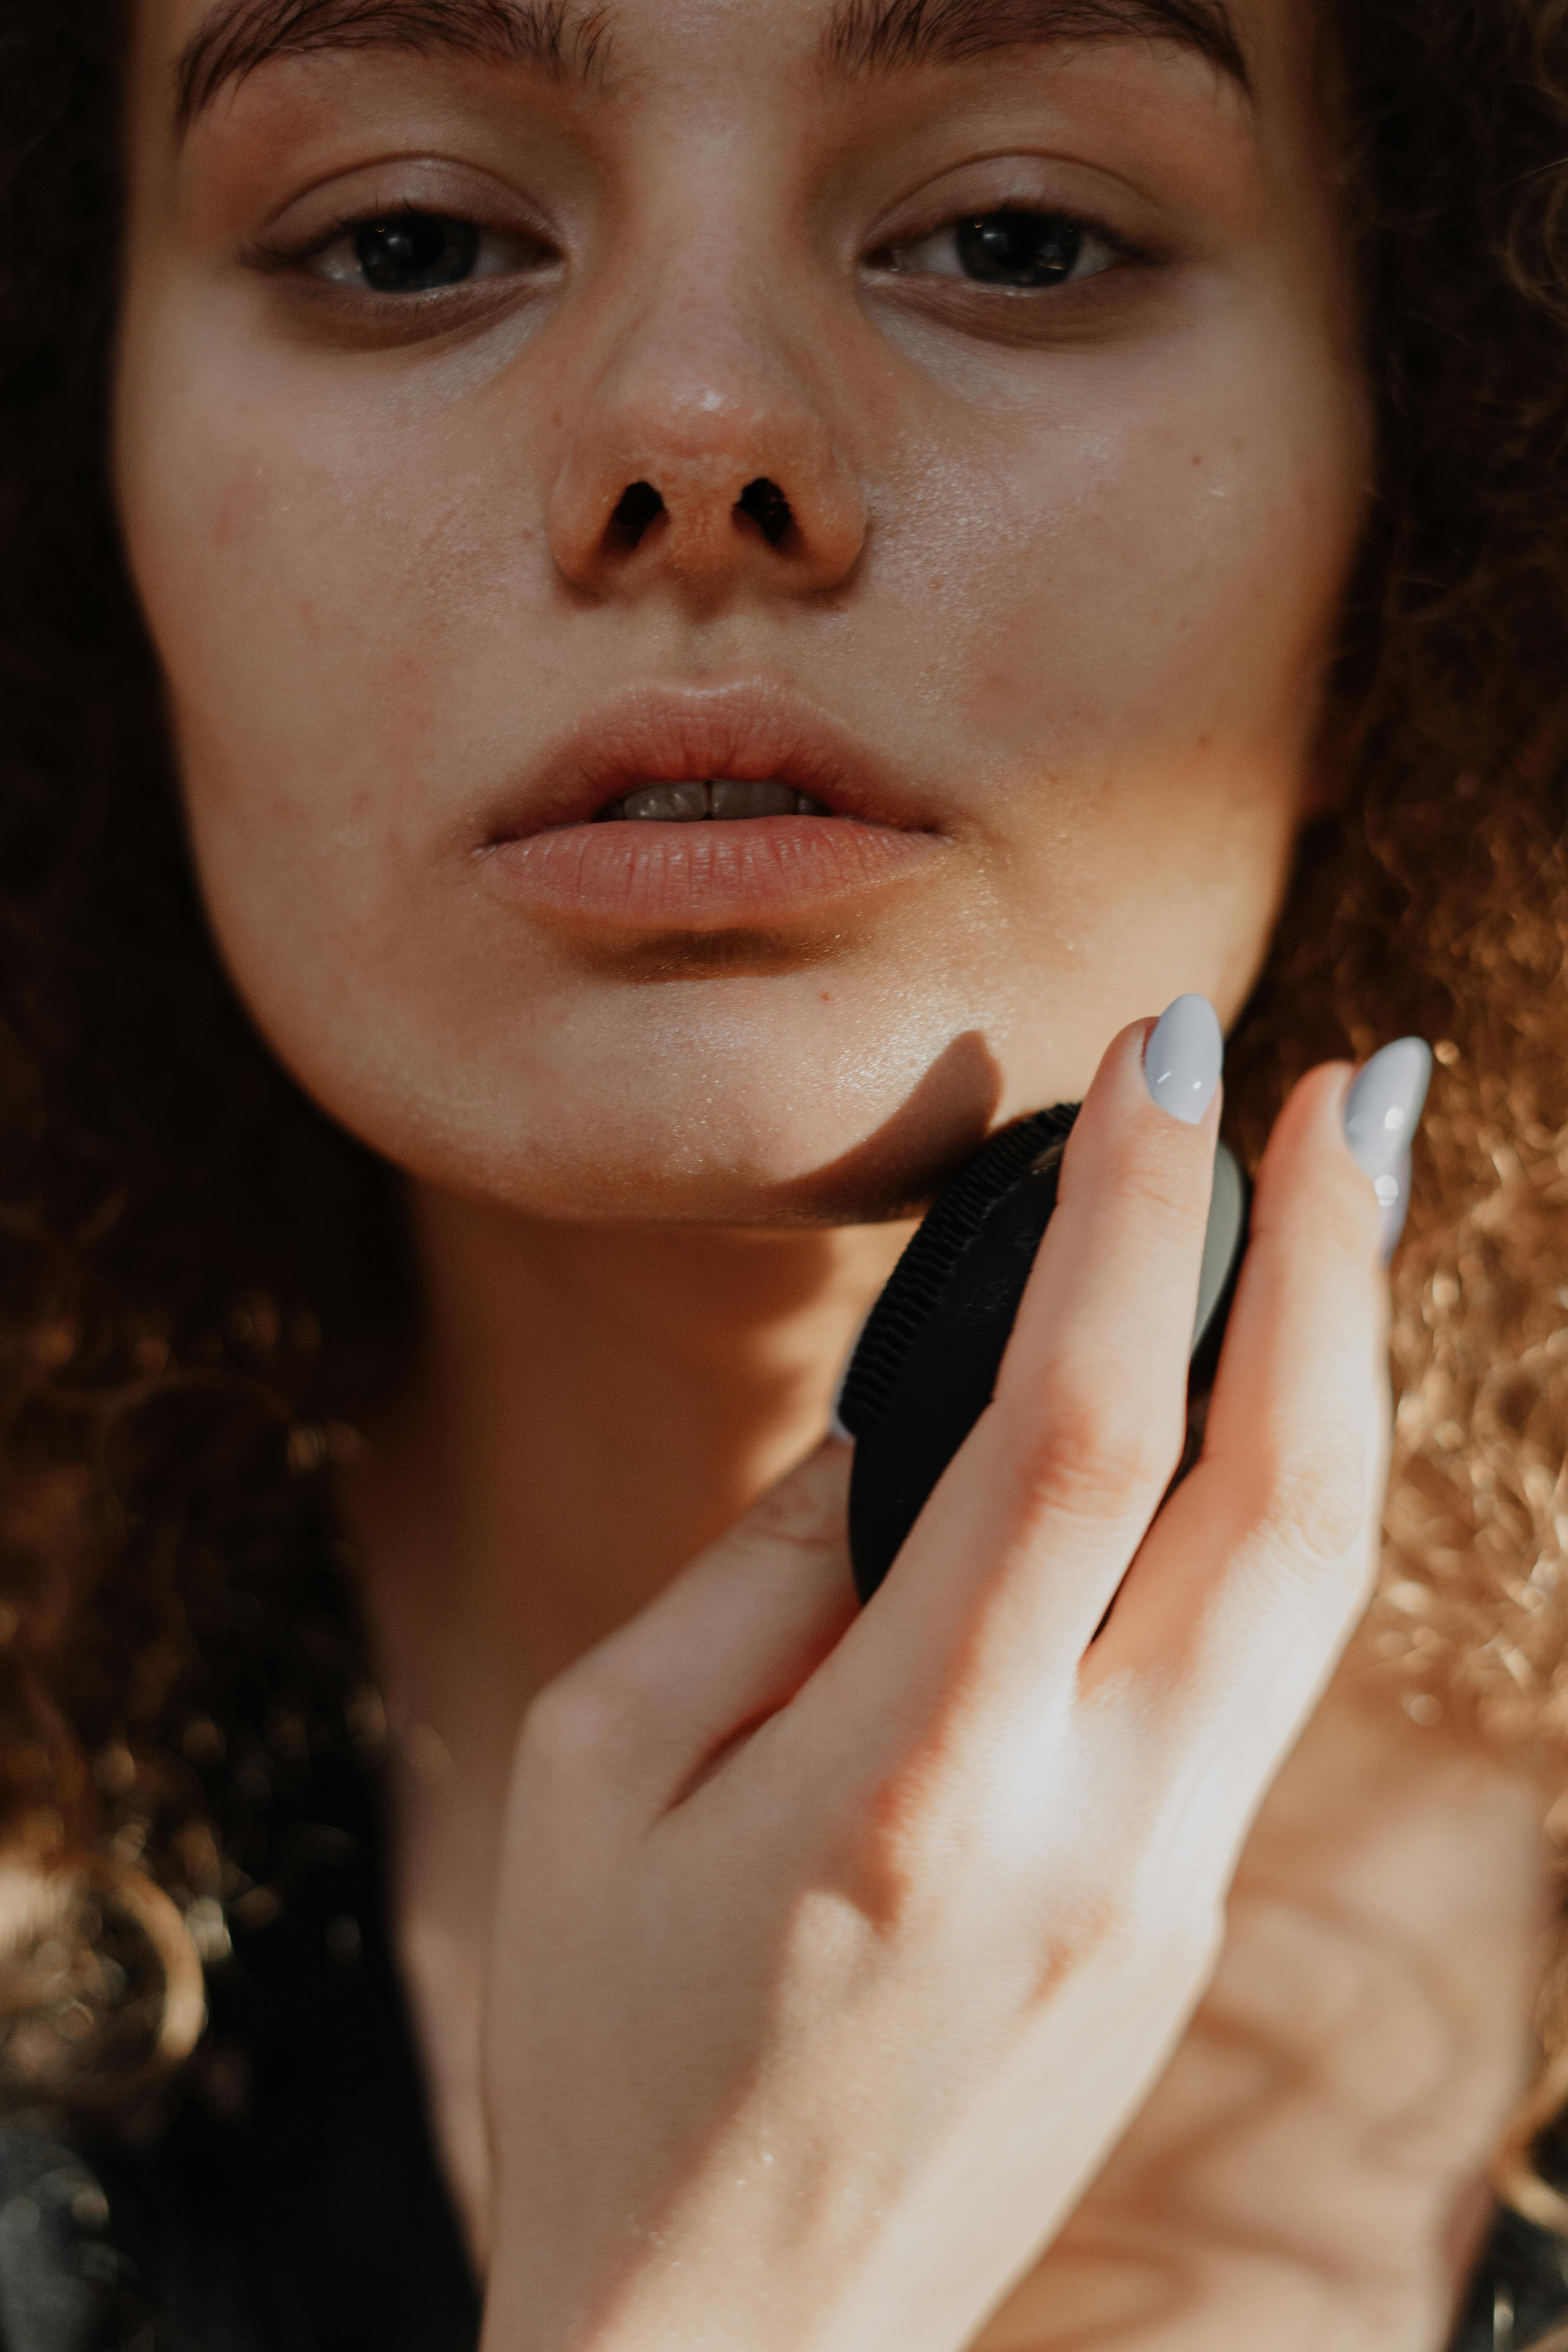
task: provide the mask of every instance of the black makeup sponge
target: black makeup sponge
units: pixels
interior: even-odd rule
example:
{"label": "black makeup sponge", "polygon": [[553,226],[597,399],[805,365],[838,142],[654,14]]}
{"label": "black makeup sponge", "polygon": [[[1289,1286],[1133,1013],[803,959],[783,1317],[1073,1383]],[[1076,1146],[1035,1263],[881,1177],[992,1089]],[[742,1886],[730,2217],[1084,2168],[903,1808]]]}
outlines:
{"label": "black makeup sponge", "polygon": [[[879,1587],[941,1475],[989,1402],[1034,1257],[1056,1205],[1061,1158],[1079,1106],[1068,1105],[1043,1111],[999,1131],[951,1180],[911,1239],[864,1327],[840,1393],[838,1418],[856,1442],[849,1508],[850,1542],[857,1586],[863,1601]],[[1186,1468],[1194,1456],[1247,1232],[1250,1188],[1230,1151],[1218,1147],[1193,1342]]]}

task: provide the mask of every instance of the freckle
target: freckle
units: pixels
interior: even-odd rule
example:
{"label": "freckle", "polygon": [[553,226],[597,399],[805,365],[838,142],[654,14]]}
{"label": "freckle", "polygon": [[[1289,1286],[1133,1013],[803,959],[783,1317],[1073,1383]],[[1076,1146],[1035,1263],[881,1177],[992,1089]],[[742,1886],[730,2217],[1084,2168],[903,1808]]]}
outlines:
{"label": "freckle", "polygon": [[1194,454],[1192,458],[1192,464],[1194,467],[1201,467],[1203,461],[1202,454]]}
{"label": "freckle", "polygon": [[220,550],[226,550],[242,539],[261,514],[265,494],[258,471],[255,477],[237,478],[226,485],[217,500],[213,528],[214,545]]}

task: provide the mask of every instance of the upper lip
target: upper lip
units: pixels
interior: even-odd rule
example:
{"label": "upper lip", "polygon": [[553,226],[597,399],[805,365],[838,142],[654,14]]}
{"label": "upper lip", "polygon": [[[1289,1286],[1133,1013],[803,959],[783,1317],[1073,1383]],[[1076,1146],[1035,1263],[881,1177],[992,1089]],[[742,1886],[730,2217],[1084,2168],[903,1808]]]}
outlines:
{"label": "upper lip", "polygon": [[775,780],[819,801],[833,814],[906,830],[927,829],[930,821],[903,781],[810,698],[776,682],[752,680],[703,688],[634,688],[611,699],[552,746],[489,830],[489,845],[591,820],[603,808],[641,784],[699,779]]}

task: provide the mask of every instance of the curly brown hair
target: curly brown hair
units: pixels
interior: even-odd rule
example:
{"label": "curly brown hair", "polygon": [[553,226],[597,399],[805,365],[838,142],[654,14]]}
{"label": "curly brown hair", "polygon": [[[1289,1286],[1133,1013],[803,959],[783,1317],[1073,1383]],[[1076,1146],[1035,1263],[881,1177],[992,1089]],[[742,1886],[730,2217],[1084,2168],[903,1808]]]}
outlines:
{"label": "curly brown hair", "polygon": [[[0,2072],[10,2101],[121,2105],[189,2049],[201,2021],[195,1947],[221,1948],[225,1907],[252,1900],[250,1830],[275,1778],[317,1741],[353,1734],[359,1648],[320,1507],[338,1435],[395,1369],[416,1310],[391,1175],[308,1103],[255,1034],[214,953],[187,857],[157,676],[118,545],[107,453],[117,265],[121,14],[114,0],[0,0]],[[1378,417],[1376,486],[1325,713],[1345,791],[1304,841],[1269,963],[1231,1047],[1232,1125],[1252,1150],[1300,1066],[1413,1029],[1436,1040],[1439,1069],[1396,1291],[1397,1444],[1385,1573],[1364,1654],[1418,1723],[1443,1720],[1566,1778],[1568,1596],[1568,1069],[1561,981],[1568,919],[1561,847],[1568,782],[1568,0],[1334,0],[1345,202],[1363,287],[1365,362]],[[1568,1996],[1544,2014],[1542,2090],[1521,2122],[1520,2148],[1568,2084]]]}

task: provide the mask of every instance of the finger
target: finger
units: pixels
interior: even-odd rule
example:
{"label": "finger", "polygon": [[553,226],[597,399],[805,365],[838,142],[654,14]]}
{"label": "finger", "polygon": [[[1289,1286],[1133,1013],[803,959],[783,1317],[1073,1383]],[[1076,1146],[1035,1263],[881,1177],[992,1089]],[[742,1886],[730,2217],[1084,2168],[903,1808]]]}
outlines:
{"label": "finger", "polygon": [[1200,1774],[1223,1754],[1236,1835],[1326,1682],[1371,1591],[1387,1450],[1386,1290],[1378,1259],[1379,1200],[1345,1146],[1343,1118],[1349,1069],[1329,1065],[1301,1082],[1281,1115],[1258,1177],[1251,1235],[1223,1351],[1199,1464],[1163,1512],[1126,1580],[1107,1629],[1084,1669],[1084,1686],[1131,1672],[1162,1690],[1179,1742]]}
{"label": "finger", "polygon": [[788,1702],[838,1639],[857,1610],[845,1528],[850,1449],[831,1439],[772,1489],[645,1609],[551,1685],[536,1706],[533,1738],[550,1744],[588,1749],[606,1792],[654,1818],[689,1789],[731,1742]]}
{"label": "finger", "polygon": [[891,1574],[822,1678],[836,1710],[839,1675],[862,1678],[852,1716],[922,1715],[957,1704],[1003,1735],[1012,1715],[1038,1711],[1047,1686],[1070,1687],[1080,1656],[1165,1490],[1184,1442],[1185,1379],[1215,1154],[1220,1044],[1217,1024],[1205,1006],[1206,1100],[1196,1125],[1173,1116],[1152,1097],[1143,1066],[1151,1024],[1127,1029],[1109,1049],[1068,1145],[1058,1206],[1032,1272],[992,1403],[937,1486]]}

